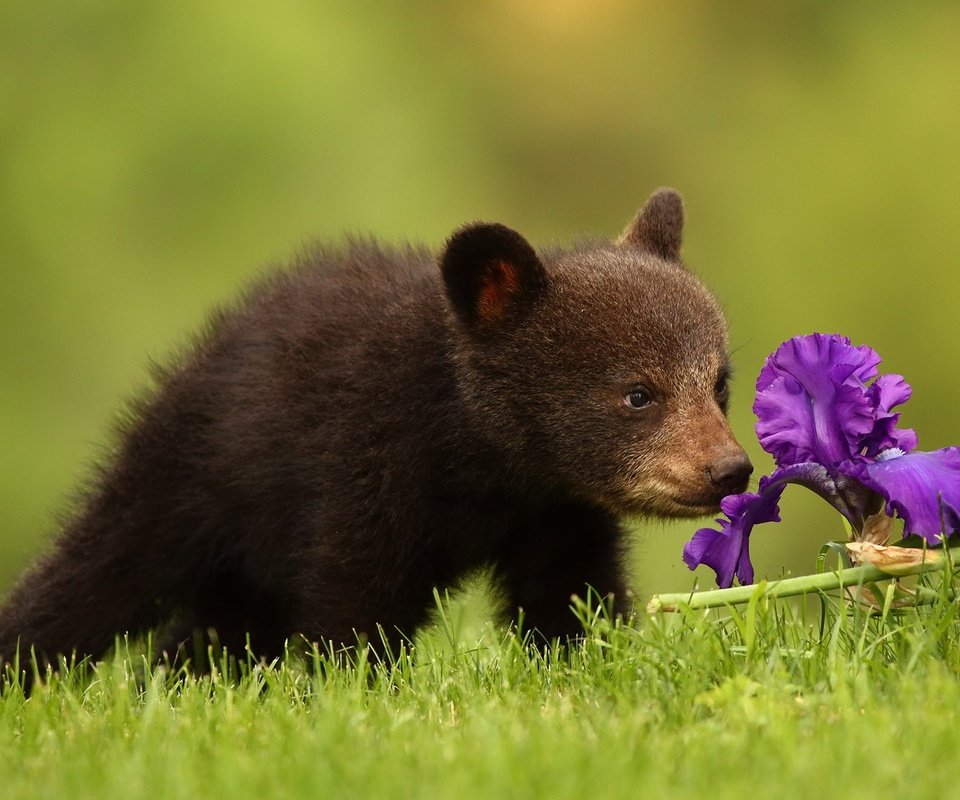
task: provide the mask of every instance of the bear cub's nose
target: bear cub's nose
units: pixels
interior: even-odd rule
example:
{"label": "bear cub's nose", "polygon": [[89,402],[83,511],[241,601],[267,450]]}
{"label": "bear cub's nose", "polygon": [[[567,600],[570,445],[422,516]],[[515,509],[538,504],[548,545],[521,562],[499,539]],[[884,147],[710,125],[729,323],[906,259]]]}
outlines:
{"label": "bear cub's nose", "polygon": [[753,471],[753,467],[746,453],[742,451],[738,454],[724,457],[707,466],[707,472],[711,481],[716,488],[725,495],[741,493],[746,489],[748,480]]}

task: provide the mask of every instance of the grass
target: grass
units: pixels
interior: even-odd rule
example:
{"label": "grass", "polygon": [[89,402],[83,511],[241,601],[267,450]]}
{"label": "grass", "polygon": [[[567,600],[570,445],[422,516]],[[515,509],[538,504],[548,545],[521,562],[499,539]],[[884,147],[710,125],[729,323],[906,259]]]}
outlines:
{"label": "grass", "polygon": [[222,669],[200,679],[167,674],[125,647],[95,668],[82,665],[51,675],[28,697],[8,682],[0,699],[0,794],[5,798],[273,797],[536,798],[631,797],[680,798],[952,796],[955,743],[960,709],[960,623],[956,605],[943,590],[940,603],[876,617],[827,599],[823,609],[762,600],[723,615],[690,612],[615,624],[601,616],[587,620],[585,641],[569,650],[535,651],[512,632],[490,627],[462,631],[453,612],[441,614],[436,629],[383,665],[363,657],[347,667],[321,655],[272,666],[224,663]]}

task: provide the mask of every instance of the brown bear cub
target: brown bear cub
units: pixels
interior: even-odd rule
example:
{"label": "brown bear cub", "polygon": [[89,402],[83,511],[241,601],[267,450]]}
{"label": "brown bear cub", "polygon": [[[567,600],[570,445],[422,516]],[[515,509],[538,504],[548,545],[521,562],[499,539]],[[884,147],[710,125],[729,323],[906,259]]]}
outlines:
{"label": "brown bear cub", "polygon": [[236,307],[217,314],[198,343],[159,379],[156,391],[130,411],[115,456],[94,477],[84,499],[47,554],[19,581],[0,612],[0,663],[32,649],[43,660],[66,654],[100,657],[119,635],[165,626],[173,644],[214,629],[219,643],[241,654],[248,638],[257,655],[274,656],[295,633],[311,641],[355,644],[358,638],[412,634],[432,608],[434,587],[450,587],[472,569],[490,566],[510,615],[522,608],[525,625],[547,637],[576,635],[580,627],[569,603],[591,587],[620,613],[627,608],[621,515],[698,516],[717,510],[721,497],[744,489],[752,467],[725,420],[729,375],[724,317],[716,301],[679,259],[684,208],[673,190],[654,193],[617,241],[537,253],[520,234],[500,224],[471,224],[455,232],[438,258],[428,250],[355,242],[343,249],[315,248],[288,270],[261,282]]}

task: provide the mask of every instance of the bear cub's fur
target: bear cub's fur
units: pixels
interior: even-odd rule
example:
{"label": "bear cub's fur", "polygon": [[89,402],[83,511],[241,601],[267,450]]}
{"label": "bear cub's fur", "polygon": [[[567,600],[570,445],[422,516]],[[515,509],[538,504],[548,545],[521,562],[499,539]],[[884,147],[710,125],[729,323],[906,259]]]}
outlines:
{"label": "bear cub's fur", "polygon": [[621,612],[627,608],[621,515],[694,516],[715,512],[723,495],[744,490],[751,467],[726,422],[728,364],[725,321],[716,300],[679,260],[684,208],[674,190],[656,191],[617,241],[537,253],[520,234],[498,224],[471,224],[455,232],[438,258],[426,250],[356,242],[343,249],[314,249],[288,270],[259,283],[238,306],[215,316],[202,340],[160,378],[156,392],[133,408],[115,455],[94,477],[82,503],[45,556],[19,581],[0,612],[0,663],[33,649],[42,660],[65,654],[100,657],[119,635],[166,625],[172,646],[205,629],[234,652],[242,652],[248,636],[255,653],[272,657],[296,633],[311,641],[355,644],[358,637],[411,635],[432,607],[434,587],[449,587],[474,568],[491,566],[507,610],[546,637],[576,635],[579,626],[569,603],[591,587]]}

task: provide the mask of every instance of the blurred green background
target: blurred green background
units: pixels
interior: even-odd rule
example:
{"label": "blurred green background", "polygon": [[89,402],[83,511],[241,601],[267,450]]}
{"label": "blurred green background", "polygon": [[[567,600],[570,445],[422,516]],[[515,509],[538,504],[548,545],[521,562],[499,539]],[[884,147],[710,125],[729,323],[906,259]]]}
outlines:
{"label": "blurred green background", "polygon": [[[666,184],[681,188],[687,203],[686,259],[722,299],[729,315],[737,378],[732,422],[762,474],[771,467],[752,434],[752,383],[764,357],[784,338],[810,331],[840,331],[879,350],[887,370],[905,373],[916,392],[904,415],[928,449],[960,441],[957,323],[960,202],[960,7],[953,3],[663,3],[604,0],[360,3],[275,0],[271,4],[41,0],[0,5],[0,546],[0,592],[49,539],[73,489],[110,443],[110,421],[128,395],[145,382],[147,358],[164,359],[197,328],[211,304],[231,298],[264,264],[281,263],[307,239],[360,231],[439,244],[455,226],[473,219],[501,220],[541,243],[587,233],[615,235],[653,188]],[[836,516],[820,501],[796,488],[785,496],[782,525],[758,529],[752,545],[760,576],[812,571],[820,542],[841,532]],[[699,524],[638,523],[635,583],[641,593],[690,587],[693,579],[679,559],[683,542]]]}

